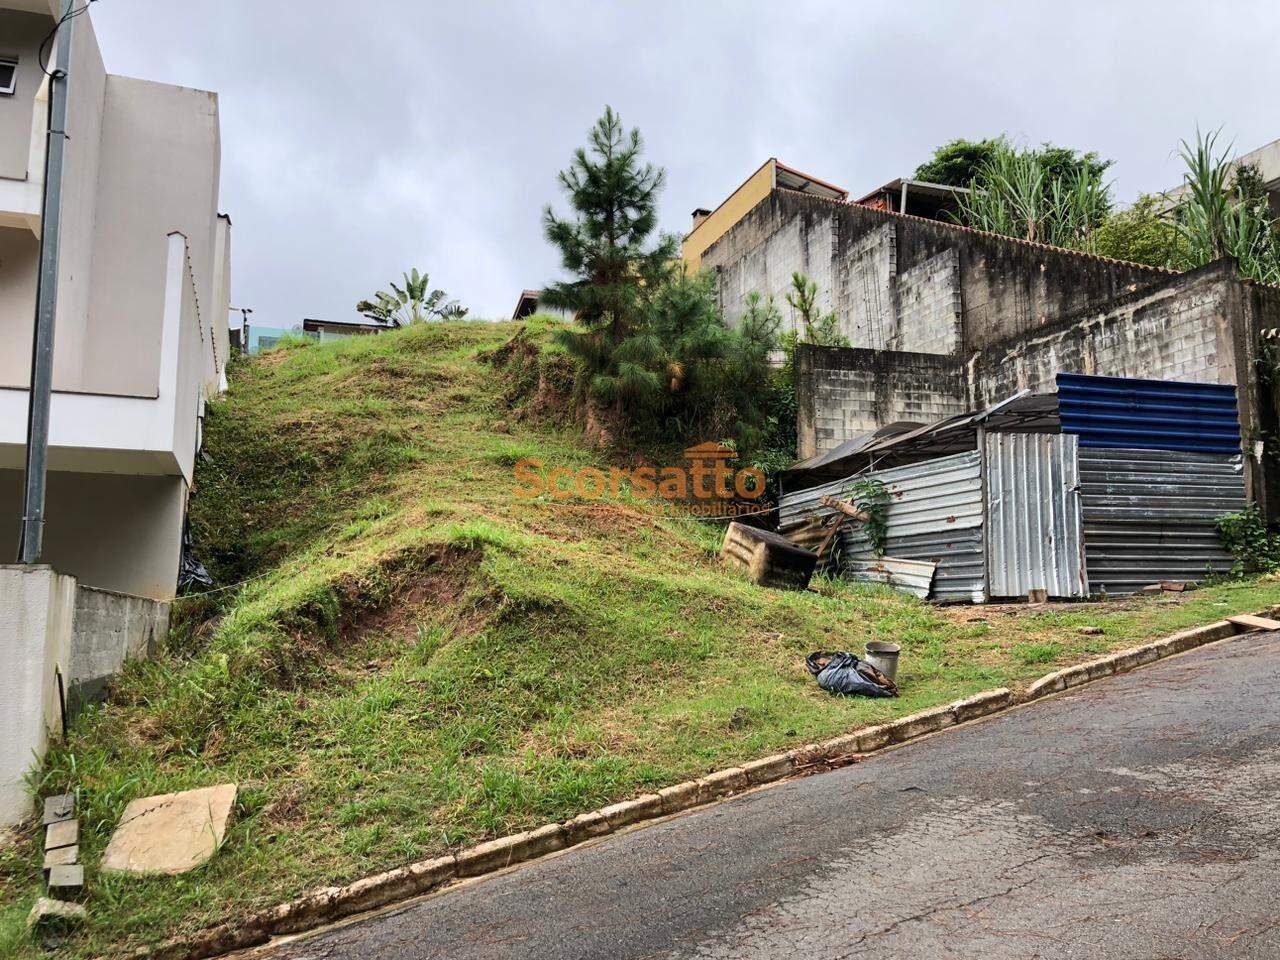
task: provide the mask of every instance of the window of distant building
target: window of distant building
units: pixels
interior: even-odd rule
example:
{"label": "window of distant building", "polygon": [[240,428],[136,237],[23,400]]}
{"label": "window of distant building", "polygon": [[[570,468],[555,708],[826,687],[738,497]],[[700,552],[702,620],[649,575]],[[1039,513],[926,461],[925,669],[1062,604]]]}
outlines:
{"label": "window of distant building", "polygon": [[18,61],[15,57],[0,56],[0,95],[11,95],[15,93],[16,85]]}

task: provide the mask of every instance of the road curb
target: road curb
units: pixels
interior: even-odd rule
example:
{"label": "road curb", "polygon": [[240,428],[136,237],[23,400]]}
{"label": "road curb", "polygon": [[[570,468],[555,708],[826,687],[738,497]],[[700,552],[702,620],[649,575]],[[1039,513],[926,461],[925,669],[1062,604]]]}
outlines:
{"label": "road curb", "polygon": [[[415,863],[337,887],[322,888],[238,922],[170,940],[153,949],[141,948],[134,955],[159,960],[198,960],[265,944],[275,937],[297,933],[432,892],[458,880],[483,876],[543,857],[640,823],[692,809],[761,786],[868,754],[1047,697],[1239,634],[1234,624],[1221,620],[1044,675],[1019,693],[1005,687],[989,690],[914,714],[716,772],[578,815],[567,821],[548,824],[521,833],[481,843],[458,853]],[[1266,617],[1280,616],[1280,605],[1257,614]]]}

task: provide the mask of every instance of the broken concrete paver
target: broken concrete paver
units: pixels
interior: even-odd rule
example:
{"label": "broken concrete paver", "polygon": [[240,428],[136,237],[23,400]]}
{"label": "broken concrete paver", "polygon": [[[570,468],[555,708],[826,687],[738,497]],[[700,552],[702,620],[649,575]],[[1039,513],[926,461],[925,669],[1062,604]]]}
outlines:
{"label": "broken concrete paver", "polygon": [[50,868],[47,885],[49,894],[60,899],[65,899],[76,896],[82,891],[84,884],[84,869],[82,865],[58,865]]}
{"label": "broken concrete paver", "polygon": [[45,851],[77,844],[79,839],[79,820],[71,819],[50,823],[47,828],[44,847]]}
{"label": "broken concrete paver", "polygon": [[135,799],[127,806],[103,856],[101,870],[138,874],[179,874],[195,868],[210,859],[222,843],[237,791],[235,783]]}
{"label": "broken concrete paver", "polygon": [[41,897],[35,903],[26,920],[27,928],[48,930],[61,928],[83,922],[87,915],[85,907],[81,905],[64,901]]}
{"label": "broken concrete paver", "polygon": [[56,795],[45,798],[44,802],[42,823],[46,826],[56,822],[68,820],[74,816],[75,802],[74,794],[66,794]]}
{"label": "broken concrete paver", "polygon": [[55,866],[64,865],[71,865],[77,863],[79,859],[79,845],[71,845],[50,850],[45,853],[43,864],[43,869],[48,870]]}

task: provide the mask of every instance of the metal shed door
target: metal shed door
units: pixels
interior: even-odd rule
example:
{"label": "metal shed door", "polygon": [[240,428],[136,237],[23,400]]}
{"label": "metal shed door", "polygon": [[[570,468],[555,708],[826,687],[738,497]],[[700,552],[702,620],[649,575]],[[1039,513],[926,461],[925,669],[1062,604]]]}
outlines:
{"label": "metal shed door", "polygon": [[1044,588],[1049,596],[1066,598],[1087,596],[1087,579],[1084,567],[1080,500],[1078,489],[1077,437],[1068,435],[1022,434],[988,434],[985,444],[989,594],[993,597],[1024,597],[1031,589]]}

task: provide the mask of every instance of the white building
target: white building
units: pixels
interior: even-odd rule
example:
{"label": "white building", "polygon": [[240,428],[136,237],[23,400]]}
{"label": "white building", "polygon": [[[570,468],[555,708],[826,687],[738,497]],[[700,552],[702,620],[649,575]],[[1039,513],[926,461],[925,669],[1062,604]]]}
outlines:
{"label": "white building", "polygon": [[[227,331],[230,221],[218,215],[220,148],[217,97],[214,93],[106,74],[89,15],[71,19],[72,43],[55,340],[54,378],[43,560],[86,584],[158,600],[174,596],[180,554],[181,532],[204,400],[220,391],[229,350]],[[0,63],[14,63],[12,92],[0,94],[0,474],[0,556],[16,548],[19,529],[46,143],[48,82],[37,60],[37,48],[55,23],[50,10],[62,0],[0,0]]]}
{"label": "white building", "polygon": [[[225,387],[230,281],[230,220],[218,213],[220,152],[218,102],[214,93],[107,74],[89,15],[80,15],[60,27],[72,37],[67,69],[68,108],[61,214],[48,473],[42,567],[0,566],[0,727],[0,828],[30,811],[21,777],[78,692],[90,697],[127,656],[143,653],[162,637],[178,576],[185,515],[205,403]],[[39,61],[39,48],[54,26],[64,0],[0,0],[0,564],[16,556],[19,536],[48,127],[49,80]]]}

